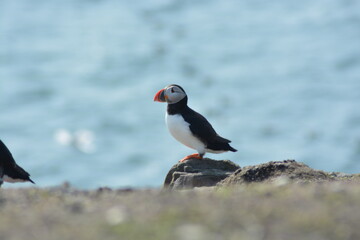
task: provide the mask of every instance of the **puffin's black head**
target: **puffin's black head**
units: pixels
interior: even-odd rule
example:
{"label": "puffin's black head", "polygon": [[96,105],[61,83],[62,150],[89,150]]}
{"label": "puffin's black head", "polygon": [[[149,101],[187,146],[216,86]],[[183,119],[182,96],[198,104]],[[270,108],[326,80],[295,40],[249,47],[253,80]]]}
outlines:
{"label": "puffin's black head", "polygon": [[187,96],[184,90],[181,86],[174,84],[170,84],[172,85],[167,86],[156,93],[155,98],[154,96],[154,101],[162,102],[166,102],[169,104],[173,104],[178,102],[185,98]]}

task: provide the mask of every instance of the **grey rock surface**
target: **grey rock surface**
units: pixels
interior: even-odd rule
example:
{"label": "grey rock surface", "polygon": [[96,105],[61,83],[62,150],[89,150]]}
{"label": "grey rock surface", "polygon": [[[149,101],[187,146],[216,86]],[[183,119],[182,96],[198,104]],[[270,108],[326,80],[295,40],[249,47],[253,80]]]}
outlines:
{"label": "grey rock surface", "polygon": [[215,186],[217,183],[226,178],[240,168],[238,165],[228,160],[214,160],[207,158],[201,160],[197,159],[191,159],[182,163],[178,163],[171,168],[166,177],[164,183],[164,188],[173,189],[187,189],[197,187],[211,186]]}

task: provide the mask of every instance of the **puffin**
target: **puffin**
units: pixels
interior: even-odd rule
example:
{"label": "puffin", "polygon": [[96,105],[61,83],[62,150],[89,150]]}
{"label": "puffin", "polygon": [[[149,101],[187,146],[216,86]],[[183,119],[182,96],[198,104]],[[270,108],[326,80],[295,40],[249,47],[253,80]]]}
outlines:
{"label": "puffin", "polygon": [[4,143],[0,140],[0,187],[3,182],[3,181],[12,183],[19,182],[27,182],[27,181],[32,183],[35,184],[30,178],[30,174],[24,170],[24,169],[17,165],[11,153]]}
{"label": "puffin", "polygon": [[238,151],[229,144],[231,141],[218,135],[212,126],[204,116],[190,108],[188,105],[188,98],[186,93],[182,87],[175,84],[171,84],[160,90],[154,95],[154,101],[159,102],[167,102],[167,109],[165,118],[167,127],[171,135],[178,141],[188,147],[197,151],[197,153],[189,155],[180,160],[179,162],[183,162],[192,159],[202,159],[205,153],[221,153],[229,151],[234,152]]}

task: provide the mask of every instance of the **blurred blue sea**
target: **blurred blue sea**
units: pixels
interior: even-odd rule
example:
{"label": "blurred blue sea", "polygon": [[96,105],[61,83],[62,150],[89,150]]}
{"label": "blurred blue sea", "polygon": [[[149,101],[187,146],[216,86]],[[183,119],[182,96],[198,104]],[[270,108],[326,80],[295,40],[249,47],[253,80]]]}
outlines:
{"label": "blurred blue sea", "polygon": [[[18,163],[31,173],[38,186],[52,186],[67,181],[80,188],[133,186],[137,187],[160,186],[169,168],[183,157],[194,152],[174,140],[167,131],[164,120],[166,105],[153,102],[154,93],[168,84],[176,83],[184,87],[189,96],[189,105],[207,117],[219,134],[231,140],[238,153],[206,154],[210,158],[231,160],[243,166],[275,160],[294,159],[304,162],[314,168],[330,171],[360,172],[360,0],[308,0],[300,1],[278,0],[271,1],[259,0],[198,0],[194,1],[172,0],[125,1],[106,0],[52,1],[2,0],[0,6],[0,137],[9,147]],[[24,183],[15,186],[30,186]]]}

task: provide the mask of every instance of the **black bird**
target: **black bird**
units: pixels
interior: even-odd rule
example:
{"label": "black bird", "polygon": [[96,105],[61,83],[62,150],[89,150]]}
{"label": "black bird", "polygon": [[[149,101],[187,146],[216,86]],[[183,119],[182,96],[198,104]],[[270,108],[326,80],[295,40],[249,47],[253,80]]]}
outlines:
{"label": "black bird", "polygon": [[163,102],[167,102],[166,123],[170,132],[175,139],[187,146],[193,149],[197,150],[198,154],[192,154],[180,160],[180,163],[192,158],[202,159],[206,152],[215,153],[220,153],[230,151],[234,152],[238,151],[229,145],[231,141],[220,136],[219,136],[205,117],[193,110],[187,106],[188,98],[183,88],[176,84],[172,84],[157,92],[154,98],[154,101]]}
{"label": "black bird", "polygon": [[24,169],[17,165],[11,153],[4,143],[0,140],[0,186],[2,183],[2,181],[13,183],[18,182],[24,182],[28,181],[32,183],[34,183],[30,178],[30,174],[24,170]]}

